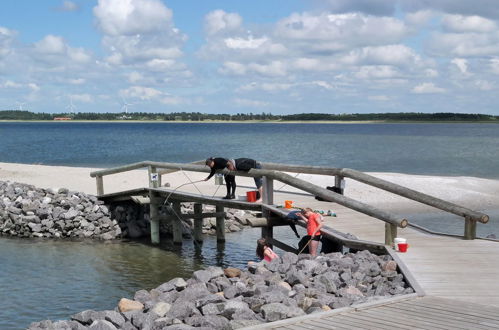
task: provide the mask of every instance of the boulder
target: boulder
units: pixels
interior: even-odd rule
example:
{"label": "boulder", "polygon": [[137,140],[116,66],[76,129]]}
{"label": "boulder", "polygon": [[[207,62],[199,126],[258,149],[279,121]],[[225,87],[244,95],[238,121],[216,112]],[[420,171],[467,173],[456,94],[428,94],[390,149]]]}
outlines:
{"label": "boulder", "polygon": [[118,307],[119,311],[122,312],[134,311],[139,310],[143,310],[144,306],[141,302],[132,300],[126,298],[122,298],[119,302]]}

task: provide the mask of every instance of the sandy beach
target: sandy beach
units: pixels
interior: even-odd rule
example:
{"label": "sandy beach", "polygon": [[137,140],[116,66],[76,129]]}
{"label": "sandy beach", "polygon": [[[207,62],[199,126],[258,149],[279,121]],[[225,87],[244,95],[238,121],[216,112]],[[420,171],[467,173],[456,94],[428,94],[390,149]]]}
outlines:
{"label": "sandy beach", "polygon": [[[489,209],[499,209],[499,180],[495,180],[472,177],[455,177],[414,175],[395,173],[368,173],[374,176],[460,205],[480,212]],[[43,188],[66,188],[91,194],[96,194],[96,186],[95,179],[90,177],[90,173],[100,168],[71,167],[4,163],[0,163],[0,180],[18,182],[34,185]],[[356,181],[347,179],[345,192],[346,196],[383,209],[398,212],[427,212],[433,208],[406,199]],[[105,193],[109,193],[129,189],[144,187],[148,185],[146,170],[136,170],[128,172],[105,176],[104,181]],[[324,203],[318,202],[310,196],[305,196],[298,190],[280,183],[276,181],[274,188],[281,191],[275,194],[275,203],[282,203],[286,199],[292,199],[301,205],[306,204],[312,207],[324,207]],[[169,183],[171,187],[175,188],[192,180],[197,181],[206,177],[205,173],[179,171],[175,173],[163,175],[163,183]],[[225,186],[217,186],[212,181],[183,186],[180,190],[199,193],[198,189],[205,195],[213,195],[218,187],[216,195],[223,196],[225,192]],[[334,185],[334,178],[316,175],[289,173],[293,175],[321,186]],[[237,191],[237,195],[244,195],[246,190],[254,190],[254,184],[251,178],[239,177],[237,181],[239,187]]]}

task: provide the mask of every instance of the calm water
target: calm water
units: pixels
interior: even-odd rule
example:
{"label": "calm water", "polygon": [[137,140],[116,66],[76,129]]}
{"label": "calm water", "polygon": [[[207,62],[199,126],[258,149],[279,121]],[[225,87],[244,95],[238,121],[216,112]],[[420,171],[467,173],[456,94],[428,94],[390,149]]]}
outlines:
{"label": "calm water", "polygon": [[465,175],[499,179],[499,125],[491,124],[269,124],[210,124],[162,123],[49,123],[0,123],[0,161],[37,164],[103,167],[121,165],[144,160],[186,162],[202,159],[212,155],[231,157],[249,157],[271,162],[324,165],[334,167],[348,167],[364,171],[397,172],[416,174],[455,175]]}
{"label": "calm water", "polygon": [[[0,122],[0,162],[77,166],[110,167],[144,160],[186,162],[202,159],[210,155],[232,157],[252,157],[263,161],[353,168],[364,171],[395,172],[436,175],[463,175],[499,179],[499,126],[492,124],[227,124],[141,123],[9,123]],[[190,277],[191,272],[207,265],[214,265],[242,267],[254,257],[255,242],[261,231],[251,229],[228,235],[226,245],[218,245],[213,238],[207,238],[201,250],[188,240],[180,249],[164,239],[158,248],[141,242],[107,243],[89,241],[23,240],[0,237],[0,329],[20,329],[28,326],[30,322],[45,319],[65,319],[70,315],[86,309],[113,309],[121,297],[131,297],[138,289],[150,289],[174,277]],[[463,222],[439,213],[440,223],[434,229],[462,234]],[[485,226],[478,225],[478,234],[485,235],[499,228],[499,210],[487,210],[491,216],[491,223]],[[297,244],[287,228],[279,228],[276,233],[291,245]],[[427,214],[416,220],[430,227],[436,224],[432,219],[437,215]],[[406,214],[407,218],[414,219],[414,215]]]}

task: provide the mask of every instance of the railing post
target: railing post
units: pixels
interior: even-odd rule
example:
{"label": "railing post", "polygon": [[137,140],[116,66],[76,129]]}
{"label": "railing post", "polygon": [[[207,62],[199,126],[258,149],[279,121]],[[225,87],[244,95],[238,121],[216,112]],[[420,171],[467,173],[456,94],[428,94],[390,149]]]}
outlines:
{"label": "railing post", "polygon": [[469,216],[466,216],[465,219],[464,235],[464,239],[469,240],[474,240],[476,237],[476,221],[472,220]]}
{"label": "railing post", "polygon": [[[217,242],[225,242],[225,217],[223,216],[217,216],[216,219],[216,228]],[[217,213],[222,212],[224,212],[224,207],[219,205],[216,205],[216,211]]]}
{"label": "railing post", "polygon": [[391,246],[394,242],[394,240],[397,235],[397,226],[393,224],[387,223],[385,223],[385,245],[389,245]]}
{"label": "railing post", "polygon": [[160,179],[159,178],[159,173],[157,172],[157,168],[153,166],[148,166],[149,183],[149,187],[152,188],[158,188],[159,186]]}
{"label": "railing post", "polygon": [[334,187],[336,188],[336,192],[337,192],[342,195],[344,195],[345,183],[344,177],[339,175],[335,175],[335,183]]}
{"label": "railing post", "polygon": [[[273,205],[274,183],[273,185],[274,180],[264,175],[263,180],[262,204]],[[265,226],[267,227],[262,227],[261,236],[264,238],[268,237],[273,238],[273,226]],[[262,216],[268,219],[270,215],[269,211],[265,209],[262,209]]]}
{"label": "railing post", "polygon": [[103,177],[101,176],[96,176],[96,182],[97,196],[100,196],[104,194]]}
{"label": "railing post", "polygon": [[[201,243],[203,240],[202,234],[203,218],[194,218],[194,240],[197,242]],[[194,215],[198,215],[202,214],[202,204],[198,203],[194,203]]]}

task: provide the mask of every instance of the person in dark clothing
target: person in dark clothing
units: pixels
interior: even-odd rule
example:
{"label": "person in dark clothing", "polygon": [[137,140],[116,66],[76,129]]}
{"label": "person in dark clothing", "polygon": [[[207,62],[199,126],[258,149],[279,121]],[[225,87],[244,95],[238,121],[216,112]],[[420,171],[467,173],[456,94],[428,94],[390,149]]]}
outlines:
{"label": "person in dark clothing", "polygon": [[[206,165],[210,167],[211,171],[209,175],[205,180],[206,181],[210,179],[216,172],[217,170],[221,170],[226,168],[232,171],[240,170],[241,171],[248,171],[253,168],[261,169],[261,164],[252,159],[247,158],[229,159],[217,157],[211,157],[206,160]],[[225,174],[224,177],[226,184],[227,190],[227,194],[223,199],[235,199],[235,194],[236,186],[235,175]],[[261,177],[255,177],[254,179],[256,187],[259,190],[260,196],[257,202],[261,201],[263,181]]]}

